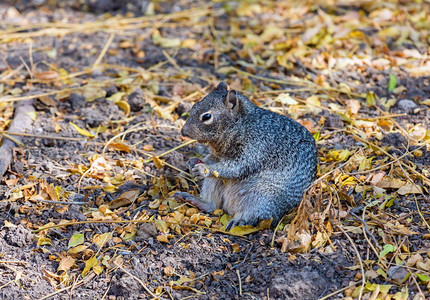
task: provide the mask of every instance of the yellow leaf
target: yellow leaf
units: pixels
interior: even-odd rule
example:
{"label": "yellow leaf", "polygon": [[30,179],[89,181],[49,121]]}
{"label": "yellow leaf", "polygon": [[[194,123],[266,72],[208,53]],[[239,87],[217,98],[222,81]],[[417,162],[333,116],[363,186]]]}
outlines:
{"label": "yellow leaf", "polygon": [[158,157],[157,156],[153,156],[152,159],[157,169],[162,169],[164,166],[164,161]]}
{"label": "yellow leaf", "polygon": [[318,231],[314,240],[312,243],[312,246],[315,248],[322,246],[324,246],[329,239],[329,237],[327,233],[325,233]]}
{"label": "yellow leaf", "polygon": [[421,105],[425,105],[430,106],[430,99],[426,99],[420,102]]}
{"label": "yellow leaf", "polygon": [[158,241],[165,243],[168,243],[169,241],[166,235],[159,235],[156,237]]}
{"label": "yellow leaf", "polygon": [[197,43],[195,39],[184,39],[186,40],[182,41],[181,46],[183,48],[193,48],[196,44]]}
{"label": "yellow leaf", "polygon": [[92,241],[100,247],[98,248],[102,248],[108,241],[112,239],[112,232],[106,232],[108,233],[99,234],[95,234]]}
{"label": "yellow leaf", "polygon": [[291,97],[289,94],[290,93],[281,93],[276,97],[274,101],[282,104],[289,105],[295,105],[299,104],[299,102]]}
{"label": "yellow leaf", "polygon": [[106,98],[106,100],[109,100],[114,102],[115,103],[121,100],[122,100],[122,99],[125,94],[125,92],[118,92],[116,93],[115,93],[109,97]]}
{"label": "yellow leaf", "polygon": [[73,248],[68,250],[67,253],[73,255],[71,254],[76,254],[83,251],[89,247],[85,245],[79,245]]}
{"label": "yellow leaf", "polygon": [[32,119],[30,120],[35,121],[37,118],[37,112],[35,111],[30,111],[32,112],[27,112],[26,115],[27,115]]}
{"label": "yellow leaf", "polygon": [[85,267],[82,273],[82,276],[85,277],[90,270],[95,266],[97,265],[97,258],[94,256],[93,256],[85,262]]}
{"label": "yellow leaf", "polygon": [[85,129],[80,128],[80,127],[75,124],[71,122],[69,122],[75,129],[78,133],[84,136],[92,138],[95,136],[87,130]]}
{"label": "yellow leaf", "polygon": [[100,275],[102,273],[104,268],[102,266],[98,265],[93,267],[93,271],[98,275]]}
{"label": "yellow leaf", "polygon": [[96,100],[97,99],[102,98],[106,96],[106,92],[102,87],[90,85],[89,84],[85,86],[84,85],[82,92],[83,96],[84,96],[86,101],[88,102],[92,102]]}
{"label": "yellow leaf", "polygon": [[126,116],[129,116],[131,110],[130,106],[127,101],[122,101],[124,100],[115,102],[116,105],[123,110]]}
{"label": "yellow leaf", "polygon": [[259,231],[259,229],[250,225],[246,225],[244,226],[237,226],[233,227],[230,231],[231,233],[244,236],[245,235],[246,235]]}
{"label": "yellow leaf", "polygon": [[312,95],[306,99],[306,104],[308,108],[309,108],[312,113],[317,114],[321,112],[321,103],[319,99],[316,95]]}
{"label": "yellow leaf", "polygon": [[351,153],[348,149],[338,150],[336,150],[332,149],[328,152],[327,157],[329,160],[339,161],[343,161],[347,160]]}
{"label": "yellow leaf", "polygon": [[284,36],[284,30],[281,28],[277,26],[273,25],[269,25],[267,26],[266,26],[263,32],[260,36],[260,40],[264,42],[268,42],[273,40],[276,39],[280,38]]}
{"label": "yellow leaf", "polygon": [[50,238],[44,237],[40,237],[37,242],[38,247],[39,246],[43,245],[47,245],[52,246],[52,243]]}

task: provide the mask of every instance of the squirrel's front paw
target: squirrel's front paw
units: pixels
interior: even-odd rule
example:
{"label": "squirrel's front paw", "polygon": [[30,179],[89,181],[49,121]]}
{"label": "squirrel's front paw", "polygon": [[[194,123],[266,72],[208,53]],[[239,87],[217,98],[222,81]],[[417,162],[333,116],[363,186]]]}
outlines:
{"label": "squirrel's front paw", "polygon": [[197,163],[199,164],[195,164],[194,167],[191,168],[191,173],[195,176],[197,180],[200,180],[205,178],[210,175],[210,171],[208,167],[203,163]]}
{"label": "squirrel's front paw", "polygon": [[202,164],[204,162],[202,161],[196,157],[193,157],[188,160],[187,165],[188,169],[191,170],[198,164]]}

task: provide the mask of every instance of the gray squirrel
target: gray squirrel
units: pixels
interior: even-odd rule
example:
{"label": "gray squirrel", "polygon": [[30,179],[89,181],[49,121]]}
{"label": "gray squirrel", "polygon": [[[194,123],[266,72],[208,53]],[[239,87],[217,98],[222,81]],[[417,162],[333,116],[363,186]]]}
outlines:
{"label": "gray squirrel", "polygon": [[261,221],[273,218],[272,225],[276,225],[284,215],[301,202],[304,192],[312,183],[316,175],[317,165],[317,152],[315,142],[310,132],[304,127],[292,119],[259,107],[235,90],[229,90],[226,82],[220,82],[217,88],[192,107],[190,114],[181,131],[182,135],[196,140],[209,146],[210,153],[201,161],[194,157],[188,162],[191,172],[199,179],[203,179],[200,198],[185,192],[176,192],[173,197],[189,203],[206,212],[210,213],[219,207],[233,217],[227,225],[226,231],[238,225],[256,225]]}

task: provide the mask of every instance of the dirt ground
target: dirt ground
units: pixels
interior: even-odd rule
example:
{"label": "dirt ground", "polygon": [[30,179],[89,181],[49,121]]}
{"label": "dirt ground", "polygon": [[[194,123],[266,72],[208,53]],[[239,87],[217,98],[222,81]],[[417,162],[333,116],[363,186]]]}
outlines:
{"label": "dirt ground", "polygon": [[[403,1],[340,3],[331,4],[309,1],[301,3],[277,2],[129,1],[120,5],[114,1],[23,1],[0,3],[0,77],[0,130],[6,131],[16,107],[28,100],[35,109],[32,126],[20,138],[23,145],[15,147],[10,167],[0,182],[0,299],[301,299],[430,299],[430,180],[430,114],[429,3]],[[317,141],[320,160],[318,178],[298,212],[277,228],[232,234],[223,231],[225,214],[207,215],[170,197],[177,190],[198,192],[198,185],[187,173],[186,161],[192,156],[203,156],[205,148],[180,136],[180,129],[193,103],[202,98],[222,79],[260,105],[298,120],[312,132]],[[61,223],[66,225],[43,229]]]}

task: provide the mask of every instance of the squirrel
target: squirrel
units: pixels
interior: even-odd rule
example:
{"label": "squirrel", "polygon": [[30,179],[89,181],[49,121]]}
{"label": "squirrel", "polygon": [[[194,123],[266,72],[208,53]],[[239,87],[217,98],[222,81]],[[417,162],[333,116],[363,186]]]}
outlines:
{"label": "squirrel", "polygon": [[317,152],[314,138],[308,130],[293,119],[259,107],[237,91],[229,90],[226,82],[220,82],[216,89],[194,105],[181,131],[182,135],[196,140],[209,146],[210,153],[202,161],[192,157],[188,163],[192,174],[203,181],[199,198],[185,192],[176,192],[173,196],[211,214],[218,207],[233,217],[226,226],[226,231],[238,225],[248,225],[256,226],[260,221],[272,219],[272,225],[278,223],[284,215],[301,202],[304,192],[312,183],[316,175],[317,165]]}

